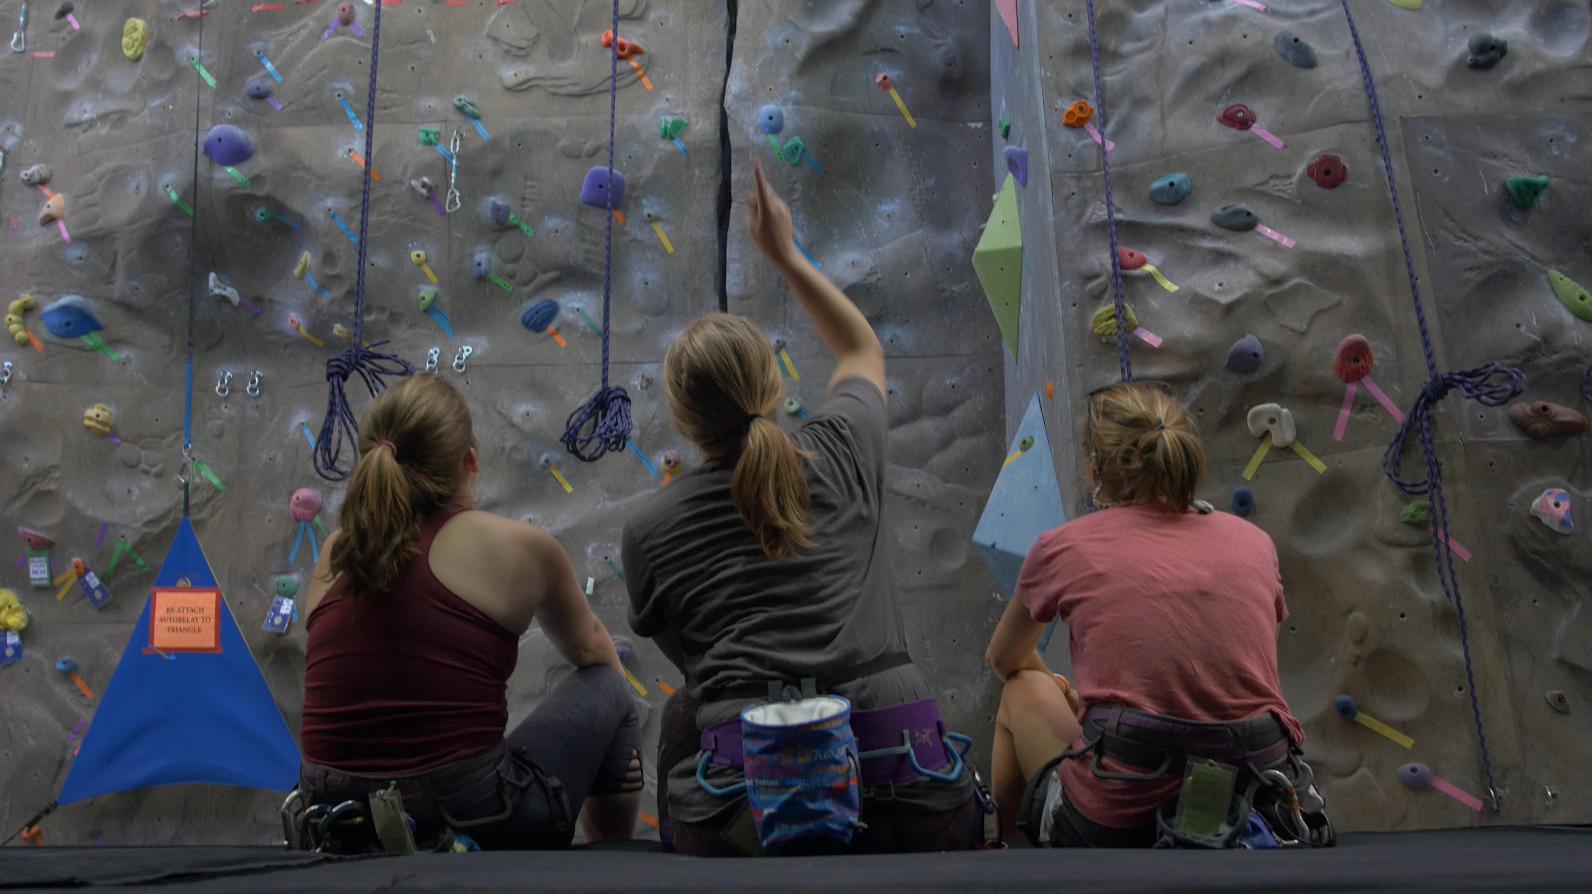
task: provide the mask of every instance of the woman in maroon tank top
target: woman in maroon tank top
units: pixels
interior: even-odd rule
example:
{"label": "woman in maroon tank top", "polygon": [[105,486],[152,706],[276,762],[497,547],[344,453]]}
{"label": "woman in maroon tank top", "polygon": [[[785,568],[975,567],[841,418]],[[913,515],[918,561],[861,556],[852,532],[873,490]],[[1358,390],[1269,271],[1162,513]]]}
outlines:
{"label": "woman in maroon tank top", "polygon": [[[369,794],[397,784],[419,846],[445,846],[462,833],[487,849],[567,847],[578,816],[588,840],[630,838],[637,816],[641,786],[637,712],[610,636],[588,606],[564,551],[549,534],[531,525],[473,509],[471,491],[479,466],[469,408],[460,394],[439,377],[421,374],[377,396],[360,421],[358,462],[351,476],[339,521],[319,559],[308,596],[305,696],[301,736],[304,764],[300,788],[306,804],[366,803]],[[551,691],[525,721],[507,733],[506,683],[516,664],[519,638],[535,620],[576,671]],[[368,822],[318,827],[311,844],[346,850],[377,848]]]}

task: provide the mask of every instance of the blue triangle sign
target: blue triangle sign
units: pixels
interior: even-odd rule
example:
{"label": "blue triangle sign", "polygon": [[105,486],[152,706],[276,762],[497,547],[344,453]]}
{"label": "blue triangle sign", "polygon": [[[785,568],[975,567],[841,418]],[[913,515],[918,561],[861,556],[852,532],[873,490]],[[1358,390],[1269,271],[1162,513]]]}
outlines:
{"label": "blue triangle sign", "polygon": [[[1013,594],[1024,559],[1040,535],[1066,521],[1038,394],[1034,393],[1008,453],[1009,460],[1002,468],[973,535],[973,545],[1007,596]],[[1030,436],[1033,440],[1026,451],[1020,445]]]}
{"label": "blue triangle sign", "polygon": [[[164,784],[200,782],[285,791],[295,786],[299,776],[299,754],[293,738],[223,597],[219,614],[220,652],[147,653],[150,604],[147,598],[122,657],[110,679],[57,800],[63,804],[99,795]],[[216,580],[187,517],[183,518],[153,586],[216,586]]]}

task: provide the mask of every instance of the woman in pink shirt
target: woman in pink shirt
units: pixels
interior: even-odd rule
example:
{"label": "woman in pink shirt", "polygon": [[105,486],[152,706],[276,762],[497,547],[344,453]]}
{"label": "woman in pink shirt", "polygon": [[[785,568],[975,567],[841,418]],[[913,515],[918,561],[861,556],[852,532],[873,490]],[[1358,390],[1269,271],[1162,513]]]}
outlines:
{"label": "woman in pink shirt", "polygon": [[[1285,810],[1281,834],[1303,840],[1331,838],[1298,747],[1305,735],[1280,693],[1275,636],[1287,613],[1274,544],[1260,528],[1193,499],[1206,463],[1193,423],[1165,386],[1139,383],[1113,386],[1091,395],[1085,436],[1096,510],[1041,535],[1026,558],[1013,598],[993,637],[985,658],[1005,682],[995,733],[993,779],[1006,835],[1021,827],[1036,844],[1146,848],[1157,840],[1156,810],[1179,796],[1186,757],[1208,758],[1249,768],[1267,786],[1265,770],[1277,769],[1297,790],[1303,813]],[[1050,673],[1036,649],[1045,625],[1058,615],[1069,627],[1073,683]],[[1320,819],[1298,835],[1289,834],[1312,814]],[[1254,808],[1275,827],[1261,801]]]}

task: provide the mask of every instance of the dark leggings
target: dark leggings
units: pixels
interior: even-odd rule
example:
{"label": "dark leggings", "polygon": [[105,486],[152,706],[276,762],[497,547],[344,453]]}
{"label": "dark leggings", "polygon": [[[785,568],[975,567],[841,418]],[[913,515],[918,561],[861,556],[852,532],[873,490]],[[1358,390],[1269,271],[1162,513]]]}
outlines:
{"label": "dark leggings", "polygon": [[[889,800],[866,797],[862,799],[860,819],[868,828],[859,830],[848,845],[832,841],[797,842],[782,849],[782,855],[821,853],[892,853],[964,850],[979,847],[983,841],[983,814],[974,798],[955,810],[932,812]],[[666,786],[660,782],[658,800],[660,823],[670,830],[675,852],[695,856],[748,856],[748,852],[724,834],[739,823],[749,822],[744,795],[737,799],[739,804],[704,822],[686,823],[668,819]],[[700,704],[680,689],[667,700],[662,717],[658,770],[660,781],[674,765],[699,753],[700,735],[695,717]]]}
{"label": "dark leggings", "polygon": [[[587,796],[620,794],[632,758],[638,755],[639,718],[627,681],[609,666],[578,668],[547,694],[533,712],[505,737],[515,765],[515,778],[503,780],[503,793],[513,802],[509,817],[475,827],[468,821],[496,815],[506,807],[500,798],[490,799],[486,805],[455,817],[457,826],[485,849],[555,849],[569,846],[575,821]],[[562,799],[546,777],[555,777],[562,789]]]}

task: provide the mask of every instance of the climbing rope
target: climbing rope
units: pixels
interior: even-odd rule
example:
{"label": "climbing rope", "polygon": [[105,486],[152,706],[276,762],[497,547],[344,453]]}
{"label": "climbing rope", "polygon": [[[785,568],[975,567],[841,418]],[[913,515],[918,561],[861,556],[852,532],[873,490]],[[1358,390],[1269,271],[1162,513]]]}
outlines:
{"label": "climbing rope", "polygon": [[1127,311],[1123,293],[1120,260],[1118,254],[1119,239],[1113,201],[1111,179],[1105,135],[1106,126],[1102,92],[1099,49],[1097,40],[1093,0],[1086,0],[1096,113],[1100,119],[1100,152],[1102,165],[1112,279],[1112,287],[1120,377],[1122,382],[1132,382],[1131,356],[1128,340]]}
{"label": "climbing rope", "polygon": [[[1526,378],[1522,371],[1493,362],[1470,370],[1440,373],[1431,342],[1397,190],[1383,120],[1367,58],[1347,1],[1340,0],[1360,65],[1396,218],[1428,376],[1428,380],[1384,454],[1384,470],[1388,478],[1406,494],[1428,494],[1433,508],[1433,544],[1439,581],[1456,610],[1469,696],[1486,780],[1495,813],[1501,813],[1500,795],[1497,791],[1476,690],[1467,621],[1454,564],[1441,476],[1442,469],[1431,434],[1430,413],[1450,390],[1457,388],[1464,397],[1490,407],[1502,406],[1525,390]],[[1420,447],[1426,467],[1426,478],[1415,482],[1402,477],[1402,458],[1413,432]],[[1490,381],[1500,375],[1504,381]]]}
{"label": "climbing rope", "polygon": [[[601,361],[601,386],[594,396],[573,411],[568,418],[565,431],[560,440],[569,452],[584,461],[591,462],[601,458],[607,451],[623,451],[632,426],[629,398],[623,387],[609,385],[610,305],[612,265],[613,208],[606,208]],[[608,184],[604,193],[606,206],[613,193],[617,80],[617,65],[619,50],[619,0],[614,0],[612,21],[609,136],[608,145]]]}
{"label": "climbing rope", "polygon": [[352,347],[327,361],[326,377],[329,387],[328,409],[312,454],[315,471],[326,480],[345,480],[352,472],[352,463],[346,468],[339,466],[345,439],[357,455],[358,422],[348,404],[345,389],[348,378],[355,373],[362,379],[371,396],[375,397],[385,386],[385,377],[413,375],[415,367],[396,355],[372,350],[388,343],[386,339],[367,346],[362,339],[372,174],[375,164],[373,153],[374,120],[382,2],[373,3],[374,14],[365,134],[365,144],[358,243]]}
{"label": "climbing rope", "polygon": [[[194,327],[196,307],[197,273],[197,227],[200,149],[202,138],[200,133],[203,92],[196,91],[192,181],[194,185],[194,209],[190,215],[190,243],[188,255],[188,298],[186,323],[184,421],[182,458],[177,479],[182,490],[182,511],[185,518],[190,515],[190,486],[193,458],[191,435],[192,424]],[[200,15],[194,59],[199,60],[202,53],[205,26],[204,17]]]}

